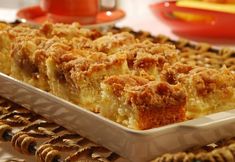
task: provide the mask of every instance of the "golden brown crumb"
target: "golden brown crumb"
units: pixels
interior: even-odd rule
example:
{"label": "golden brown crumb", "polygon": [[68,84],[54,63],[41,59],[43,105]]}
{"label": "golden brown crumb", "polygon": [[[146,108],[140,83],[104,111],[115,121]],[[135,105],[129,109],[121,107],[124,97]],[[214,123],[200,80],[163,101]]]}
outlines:
{"label": "golden brown crumb", "polygon": [[2,30],[6,30],[7,29],[12,27],[10,25],[6,23],[1,23],[0,21],[0,31]]}
{"label": "golden brown crumb", "polygon": [[135,86],[147,84],[148,82],[148,80],[141,77],[134,76],[128,75],[115,76],[117,75],[109,77],[108,78],[104,80],[104,84],[107,84],[111,86],[113,93],[115,96],[120,97],[122,94],[124,90],[124,88],[131,86]]}
{"label": "golden brown crumb", "polygon": [[[232,96],[234,92],[233,92],[235,88],[235,75],[230,72],[229,70],[225,69],[218,70],[212,69],[200,68],[196,68],[198,69],[193,69],[190,73],[191,77],[192,75],[192,80],[195,87],[198,95],[203,97],[207,96],[212,93],[218,93],[219,96],[223,98],[227,98]],[[233,90],[230,88],[234,88]]]}
{"label": "golden brown crumb", "polygon": [[171,84],[177,84],[179,81],[179,75],[184,74],[188,74],[193,68],[192,66],[184,64],[178,63],[172,65],[168,64],[165,64],[162,72],[161,73],[161,79],[166,81]]}
{"label": "golden brown crumb", "polygon": [[95,30],[85,29],[87,28],[81,28],[79,24],[78,23],[74,23],[69,25],[70,24],[57,24],[45,23],[45,25],[44,23],[40,29],[40,32],[44,34],[47,38],[51,38],[55,36],[63,38],[70,39],[76,37],[85,37],[93,39],[97,38],[101,36],[101,33]]}
{"label": "golden brown crumb", "polygon": [[178,59],[178,52],[175,48],[174,46],[166,44],[156,44],[149,41],[143,41],[145,42],[133,43],[127,46],[124,46],[116,51],[116,53],[123,53],[127,55],[128,64],[130,68],[140,68],[147,69],[152,66],[154,65],[160,70],[166,62],[171,64],[177,61]]}
{"label": "golden brown crumb", "polygon": [[[225,68],[223,69],[218,70],[210,68],[200,67],[193,67],[188,65],[177,63],[172,66],[168,66],[167,64],[161,74],[162,79],[165,80],[171,84],[184,83],[184,85],[188,84],[192,84],[191,87],[195,87],[198,95],[204,97],[211,93],[214,93],[219,90],[225,91],[226,92],[222,94],[228,93],[227,96],[229,93],[225,90],[229,87],[235,87],[235,84],[234,79],[235,75],[230,71]],[[190,80],[193,82],[188,83],[189,81]]]}
{"label": "golden brown crumb", "polygon": [[[122,66],[125,62],[126,61],[125,56],[123,57],[119,57],[113,58],[106,55],[100,52],[83,51],[90,55],[87,58],[78,54],[75,58],[73,54],[62,55],[60,58],[61,59],[61,64],[57,64],[66,76],[67,76],[68,80],[73,81],[74,85],[78,83],[76,82],[84,77],[89,77],[92,75],[94,75],[99,72],[104,71],[104,73],[110,69],[114,68],[116,66],[121,68]],[[68,60],[69,57],[72,60]]]}
{"label": "golden brown crumb", "polygon": [[137,42],[136,41],[133,35],[127,32],[123,32],[123,33],[116,34],[112,34],[110,33],[99,38],[94,41],[95,47],[98,51],[108,53],[115,50],[115,48],[119,48],[126,45],[133,43]]}
{"label": "golden brown crumb", "polygon": [[174,86],[164,82],[159,83],[155,82],[151,82],[146,85],[134,87],[128,90],[127,103],[138,110],[138,127],[141,129],[146,129],[154,127],[158,127],[162,125],[183,121],[185,120],[185,109],[184,109],[186,102],[186,94],[179,84]]}
{"label": "golden brown crumb", "polygon": [[139,86],[128,89],[129,95],[127,101],[128,103],[132,105],[133,104],[139,107],[140,108],[145,108],[143,107],[152,108],[150,107],[156,108],[171,107],[178,106],[182,106],[185,104],[186,100],[186,96],[180,85],[172,86],[165,82],[160,83],[154,82],[150,82],[144,86]]}
{"label": "golden brown crumb", "polygon": [[182,88],[187,92],[187,99],[186,110],[187,118],[190,119],[209,114],[215,112],[232,109],[235,105],[235,76],[232,72],[225,68],[222,68],[218,70],[210,68],[193,66],[182,64],[177,63],[170,66],[169,65],[165,65],[164,69],[161,74],[161,78],[171,84],[175,84],[180,83],[182,84]]}

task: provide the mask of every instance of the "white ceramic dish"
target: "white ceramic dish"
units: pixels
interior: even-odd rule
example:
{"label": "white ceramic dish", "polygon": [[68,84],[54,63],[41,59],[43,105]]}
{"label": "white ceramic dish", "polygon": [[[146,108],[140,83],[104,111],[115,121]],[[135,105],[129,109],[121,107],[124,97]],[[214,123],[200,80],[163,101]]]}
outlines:
{"label": "white ceramic dish", "polygon": [[181,151],[195,145],[204,145],[218,140],[223,138],[230,137],[235,135],[235,110],[228,111],[214,114],[193,120],[148,130],[141,131],[129,129],[94,113],[88,111],[78,106],[61,99],[41,90],[16,80],[4,74],[0,73],[0,95],[9,99],[57,123],[86,137],[95,142],[100,144],[126,158],[131,161],[142,162],[151,160],[158,155],[168,152]]}

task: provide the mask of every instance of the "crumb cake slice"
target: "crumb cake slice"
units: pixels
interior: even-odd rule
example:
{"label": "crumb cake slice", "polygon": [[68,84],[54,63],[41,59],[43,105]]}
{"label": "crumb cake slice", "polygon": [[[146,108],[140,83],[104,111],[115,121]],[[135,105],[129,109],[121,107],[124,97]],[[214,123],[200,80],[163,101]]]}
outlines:
{"label": "crumb cake slice", "polygon": [[153,43],[147,40],[147,41],[133,43],[127,46],[122,46],[122,47],[115,50],[114,54],[117,53],[121,53],[127,55],[127,59],[128,67],[133,71],[133,75],[142,76],[147,78],[151,80],[160,80],[160,73],[162,70],[164,64],[169,63],[167,64],[172,64],[178,61],[178,57],[179,51],[174,48],[176,47],[168,44],[159,44]]}
{"label": "crumb cake slice", "polygon": [[[52,75],[54,73],[56,80],[60,80],[62,81],[57,83],[53,82],[50,82],[50,85],[55,84],[60,85],[67,88],[64,89],[70,89],[67,92],[68,99],[77,104],[93,111],[99,112],[99,108],[100,96],[100,84],[104,79],[105,77],[116,74],[125,74],[129,73],[129,69],[128,69],[125,55],[112,55],[108,56],[101,52],[97,52],[85,50],[76,51],[76,52],[64,54],[59,56],[57,55],[47,62],[48,66],[48,70],[50,70]],[[62,89],[53,89],[53,93],[60,95]],[[87,56],[83,56],[85,52]]]}
{"label": "crumb cake slice", "polygon": [[153,127],[157,127],[173,123],[179,122],[185,120],[185,111],[184,107],[186,103],[186,94],[182,89],[180,85],[171,85],[166,82],[149,81],[140,77],[133,76],[129,75],[123,75],[119,76],[112,76],[106,79],[102,84],[102,103],[101,114],[104,116],[109,118],[130,128],[139,129],[148,129]]}
{"label": "crumb cake slice", "polygon": [[188,110],[187,113],[187,117],[190,119],[206,115],[217,112],[229,110],[235,108],[235,75],[230,71],[226,69],[215,70],[215,69],[196,68],[189,72],[189,76],[185,76],[182,78],[182,82],[188,89],[188,95],[190,100],[187,103]]}
{"label": "crumb cake slice", "polygon": [[227,110],[235,108],[235,74],[230,71],[225,67],[218,70],[216,69],[201,67],[194,67],[187,65],[179,63],[164,69],[162,73],[162,78],[171,84],[175,84],[180,83],[187,93],[186,115],[188,119],[191,119],[206,115],[213,113]]}

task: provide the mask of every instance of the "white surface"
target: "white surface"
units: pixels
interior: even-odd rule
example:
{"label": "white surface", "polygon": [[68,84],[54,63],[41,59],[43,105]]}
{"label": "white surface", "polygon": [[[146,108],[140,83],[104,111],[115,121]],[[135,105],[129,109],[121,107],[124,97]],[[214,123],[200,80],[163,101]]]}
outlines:
{"label": "white surface", "polygon": [[16,16],[15,17],[16,11],[16,9],[10,9],[4,8],[0,8],[0,20],[3,21],[11,22],[14,21]]}
{"label": "white surface", "polygon": [[157,2],[157,0],[145,0],[143,3],[143,0],[122,0],[121,2],[120,0],[120,5],[123,10],[126,11],[126,18],[125,18],[116,25],[119,26],[127,26],[131,27],[135,30],[143,30],[148,31],[155,35],[159,34],[163,34],[168,36],[174,39],[175,38],[177,38],[177,36],[173,34],[168,26],[164,24],[155,17],[154,16],[151,12],[149,8],[149,5],[155,2]]}
{"label": "white surface", "polygon": [[35,4],[39,2],[41,0],[0,0],[0,7],[3,8],[10,8],[14,9],[19,8],[26,6]]}

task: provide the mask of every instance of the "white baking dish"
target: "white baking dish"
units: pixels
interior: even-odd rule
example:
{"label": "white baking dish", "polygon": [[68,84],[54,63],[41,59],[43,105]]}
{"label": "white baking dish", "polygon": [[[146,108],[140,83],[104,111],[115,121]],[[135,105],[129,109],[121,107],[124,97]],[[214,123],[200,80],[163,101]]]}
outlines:
{"label": "white baking dish", "polygon": [[130,129],[111,121],[97,114],[90,112],[75,105],[41,90],[16,80],[4,74],[0,73],[0,95],[13,101],[65,127],[70,130],[74,131],[107,148],[132,161],[139,162],[150,161],[158,155],[168,152],[181,151],[195,145],[204,145],[218,140],[223,138],[230,137],[235,135],[235,110],[228,111],[214,114],[193,120],[170,125],[154,129],[139,131]]}

